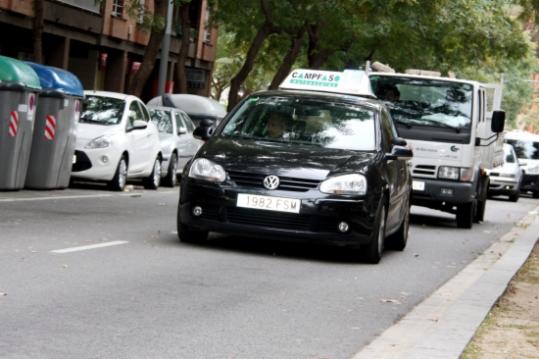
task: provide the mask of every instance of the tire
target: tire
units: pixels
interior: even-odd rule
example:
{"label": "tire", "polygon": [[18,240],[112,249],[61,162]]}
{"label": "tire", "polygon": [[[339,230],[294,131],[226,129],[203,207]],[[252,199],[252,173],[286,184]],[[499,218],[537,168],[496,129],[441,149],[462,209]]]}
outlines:
{"label": "tire", "polygon": [[478,223],[484,221],[484,217],[485,213],[487,197],[489,183],[488,179],[487,179],[483,181],[483,184],[480,189],[479,196],[477,203],[476,210],[474,216],[474,223]]}
{"label": "tire", "polygon": [[176,173],[178,164],[177,157],[176,153],[173,153],[171,156],[170,162],[168,167],[168,171],[166,176],[163,180],[163,184],[166,186],[171,187],[175,187],[178,183],[178,178]]}
{"label": "tire", "polygon": [[399,229],[393,234],[386,239],[386,247],[393,250],[402,251],[405,249],[407,242],[409,230],[410,212],[410,207],[406,206],[405,213]]}
{"label": "tire", "polygon": [[206,231],[202,231],[196,230],[184,224],[178,223],[178,237],[180,242],[187,243],[200,243],[206,241],[209,233]]}
{"label": "tire", "polygon": [[372,237],[370,243],[364,246],[362,254],[363,259],[366,263],[377,264],[381,259],[383,252],[385,239],[386,221],[386,209],[384,205],[384,199],[382,198],[381,204],[377,214],[376,221],[375,229],[372,234]]}
{"label": "tire", "polygon": [[155,160],[152,171],[150,175],[144,179],[144,186],[146,189],[150,189],[154,190],[158,189],[161,181],[161,162],[159,157]]}
{"label": "tire", "polygon": [[512,202],[518,202],[520,195],[520,191],[518,190],[514,192],[509,195],[509,200]]}
{"label": "tire", "polygon": [[125,156],[122,156],[119,162],[114,176],[112,180],[108,184],[111,189],[117,191],[123,191],[125,187],[127,180],[128,163]]}
{"label": "tire", "polygon": [[539,191],[533,191],[532,193],[532,197],[535,199],[539,198]]}
{"label": "tire", "polygon": [[456,218],[458,228],[464,228],[468,229],[472,228],[473,223],[475,206],[475,202],[466,203],[458,206],[457,211]]}

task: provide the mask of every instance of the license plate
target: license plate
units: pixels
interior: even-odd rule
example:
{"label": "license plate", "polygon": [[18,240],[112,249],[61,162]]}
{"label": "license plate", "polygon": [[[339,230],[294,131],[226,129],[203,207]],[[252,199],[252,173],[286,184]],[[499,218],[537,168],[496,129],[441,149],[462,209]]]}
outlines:
{"label": "license plate", "polygon": [[425,182],[421,181],[413,181],[412,184],[412,189],[416,191],[424,191],[425,189]]}
{"label": "license plate", "polygon": [[281,212],[294,213],[298,214],[300,210],[301,201],[298,199],[296,199],[256,195],[248,194],[238,194],[237,201],[237,207],[257,209],[264,210]]}
{"label": "license plate", "polygon": [[72,164],[75,164],[77,160],[77,156],[75,155],[73,155],[72,160]]}

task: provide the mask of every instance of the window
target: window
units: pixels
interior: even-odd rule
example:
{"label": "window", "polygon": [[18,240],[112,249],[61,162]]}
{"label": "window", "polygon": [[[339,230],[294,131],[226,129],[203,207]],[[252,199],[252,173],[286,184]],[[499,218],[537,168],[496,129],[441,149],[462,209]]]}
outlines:
{"label": "window", "polygon": [[168,111],[166,111],[158,109],[152,109],[151,111],[150,109],[152,121],[155,123],[159,131],[159,132],[172,134],[173,133],[173,129],[172,120]]}
{"label": "window", "polygon": [[121,17],[123,14],[124,4],[124,0],[113,0],[112,5],[112,16],[117,17]]}
{"label": "window", "polygon": [[143,24],[144,22],[144,18],[146,10],[145,7],[145,0],[139,0],[137,12],[137,21],[139,24]]}
{"label": "window", "polygon": [[177,128],[177,133],[180,134],[181,134],[180,131],[182,130],[186,131],[186,128],[184,123],[181,117],[180,113],[175,112],[175,117]]}
{"label": "window", "polygon": [[134,101],[130,104],[129,109],[129,113],[127,125],[127,130],[129,130],[133,128],[135,123],[135,121],[143,121],[145,120],[141,108],[138,104],[137,101]]}
{"label": "window", "polygon": [[382,130],[384,138],[384,150],[389,153],[391,149],[391,145],[395,136],[394,127],[392,126],[392,122],[390,117],[388,113],[386,111],[382,111],[382,117],[381,115],[382,123]]}
{"label": "window", "polygon": [[210,17],[210,9],[211,8],[207,7],[206,10],[204,22],[204,42],[207,43],[211,43],[211,36]]}
{"label": "window", "polygon": [[83,123],[88,123],[102,125],[114,125],[119,124],[122,120],[123,112],[124,114],[125,101],[119,99],[97,96],[86,96],[83,102],[83,107],[80,122]]}
{"label": "window", "polygon": [[188,132],[192,132],[194,131],[195,127],[193,123],[187,114],[183,114],[183,119],[187,128]]}

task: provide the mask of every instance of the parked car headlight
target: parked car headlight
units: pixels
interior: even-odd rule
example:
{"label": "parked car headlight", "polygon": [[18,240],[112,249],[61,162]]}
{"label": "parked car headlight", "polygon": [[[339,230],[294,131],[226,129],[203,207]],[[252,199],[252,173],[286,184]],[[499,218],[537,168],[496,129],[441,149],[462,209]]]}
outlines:
{"label": "parked car headlight", "polygon": [[358,174],[350,174],[346,175],[336,176],[328,179],[321,183],[320,187],[320,191],[324,193],[342,195],[365,195],[367,190],[367,182],[366,178],[362,175]]}
{"label": "parked car headlight", "polygon": [[225,181],[226,177],[226,173],[223,167],[207,159],[204,158],[200,158],[193,161],[189,170],[189,177],[192,178],[207,180],[208,181],[220,183]]}
{"label": "parked car headlight", "polygon": [[93,139],[86,144],[85,148],[92,149],[96,149],[109,147],[111,144],[111,140],[108,138],[104,136],[100,136],[98,137]]}

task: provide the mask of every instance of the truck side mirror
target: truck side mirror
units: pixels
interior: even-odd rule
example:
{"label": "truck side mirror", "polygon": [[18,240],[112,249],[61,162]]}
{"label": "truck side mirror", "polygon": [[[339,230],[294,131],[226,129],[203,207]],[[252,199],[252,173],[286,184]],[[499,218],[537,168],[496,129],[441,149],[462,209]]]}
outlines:
{"label": "truck side mirror", "polygon": [[400,137],[394,137],[392,141],[392,145],[399,146],[407,146],[407,143],[405,139]]}
{"label": "truck side mirror", "polygon": [[504,131],[505,117],[505,112],[503,111],[493,111],[493,113],[491,123],[491,128],[492,132],[496,133],[500,133]]}

